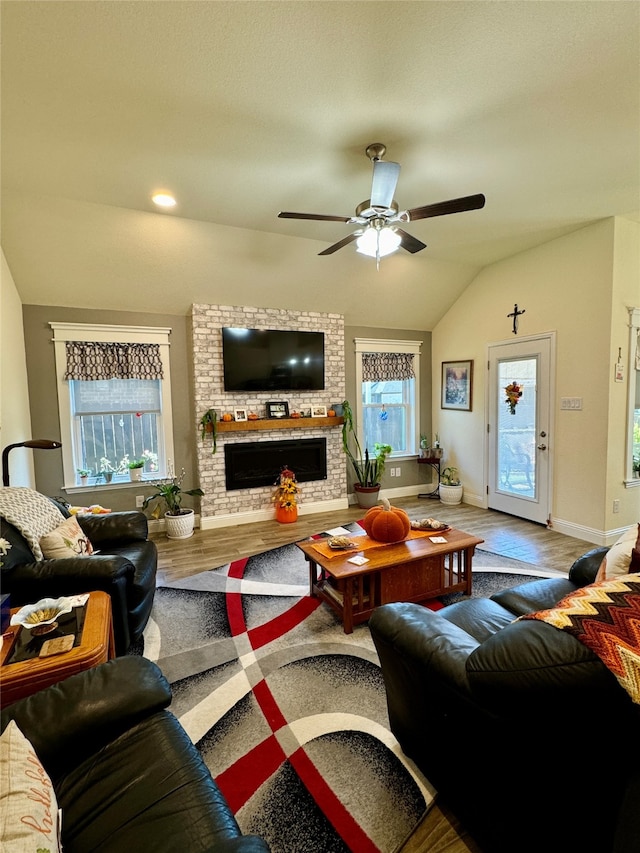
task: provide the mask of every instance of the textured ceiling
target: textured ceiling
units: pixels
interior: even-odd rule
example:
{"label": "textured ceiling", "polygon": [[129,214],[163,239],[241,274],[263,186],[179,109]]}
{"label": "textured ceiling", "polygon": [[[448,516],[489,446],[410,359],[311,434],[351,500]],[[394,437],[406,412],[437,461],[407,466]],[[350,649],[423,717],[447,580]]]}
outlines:
{"label": "textured ceiling", "polygon": [[[151,212],[150,194],[159,187],[173,191],[180,204],[168,216],[305,239],[305,251],[315,254],[352,230],[341,223],[282,220],[276,216],[280,209],[349,216],[370,193],[371,165],[364,152],[367,144],[379,140],[402,167],[396,197],[402,209],[481,192],[487,200],[485,209],[411,223],[406,229],[429,246],[405,262],[415,266],[436,261],[460,264],[467,272],[607,216],[637,216],[640,204],[640,4],[636,2],[402,2],[238,2],[55,2],[2,2],[2,186],[8,198],[46,197]],[[17,240],[15,226],[3,243],[19,290],[30,275],[19,267],[27,248],[8,244]],[[321,263],[336,264],[355,249],[351,245]],[[3,201],[3,221],[11,222],[13,208]]]}

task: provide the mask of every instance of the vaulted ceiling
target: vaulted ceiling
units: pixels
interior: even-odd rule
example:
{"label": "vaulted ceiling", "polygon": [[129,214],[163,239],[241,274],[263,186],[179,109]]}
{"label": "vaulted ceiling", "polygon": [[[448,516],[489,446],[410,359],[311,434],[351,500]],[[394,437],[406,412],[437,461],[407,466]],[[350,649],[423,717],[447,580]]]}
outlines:
{"label": "vaulted ceiling", "polygon": [[[487,196],[485,209],[411,223],[405,228],[429,246],[400,262],[421,281],[432,264],[444,264],[452,283],[447,303],[480,267],[611,215],[637,216],[640,205],[640,4],[636,2],[483,2],[378,0],[289,2],[213,2],[5,0],[2,4],[2,202],[3,248],[24,301],[57,303],[30,263],[38,246],[26,244],[18,213],[32,205],[83,203],[174,218],[253,231],[257,245],[274,238],[278,247],[297,240],[309,262],[331,272],[353,263],[353,245],[323,259],[316,254],[348,234],[353,226],[341,223],[278,219],[280,209],[347,216],[371,193],[371,164],[364,151],[371,142],[384,142],[388,158],[402,164],[396,197],[402,209],[477,193]],[[160,188],[174,192],[179,204],[169,213],[157,213],[149,197]],[[95,306],[108,305],[108,295],[100,290],[89,297]],[[195,285],[190,301],[207,301]]]}

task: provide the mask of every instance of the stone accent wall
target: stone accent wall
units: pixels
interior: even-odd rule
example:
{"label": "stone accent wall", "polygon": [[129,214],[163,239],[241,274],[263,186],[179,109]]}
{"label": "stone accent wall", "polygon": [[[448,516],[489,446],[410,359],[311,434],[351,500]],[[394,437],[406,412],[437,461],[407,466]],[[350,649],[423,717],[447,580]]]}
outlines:
{"label": "stone accent wall", "polygon": [[342,315],[279,309],[236,306],[192,305],[192,332],[195,412],[194,427],[197,431],[199,483],[205,494],[201,501],[201,522],[205,527],[207,518],[231,517],[230,523],[240,523],[242,515],[254,517],[257,512],[265,512],[269,518],[273,513],[271,501],[272,486],[228,492],[225,487],[224,460],[224,444],[230,442],[283,440],[324,436],[327,440],[327,480],[301,483],[300,509],[304,512],[304,505],[347,499],[346,461],[342,448],[340,427],[318,429],[304,428],[218,433],[217,452],[212,454],[210,437],[202,441],[199,423],[201,416],[210,408],[215,409],[219,417],[223,412],[243,408],[264,417],[266,402],[274,399],[274,392],[259,392],[246,396],[238,392],[225,392],[223,385],[222,342],[221,328],[228,326],[325,332],[325,390],[309,392],[277,392],[276,399],[288,400],[290,411],[308,408],[314,405],[330,406],[345,399],[344,319]]}

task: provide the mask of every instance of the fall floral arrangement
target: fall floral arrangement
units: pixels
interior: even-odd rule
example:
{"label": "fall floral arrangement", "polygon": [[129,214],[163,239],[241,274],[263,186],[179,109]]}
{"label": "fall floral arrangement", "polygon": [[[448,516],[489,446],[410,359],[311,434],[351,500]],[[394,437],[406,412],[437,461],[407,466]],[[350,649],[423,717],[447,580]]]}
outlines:
{"label": "fall floral arrangement", "polygon": [[522,386],[513,381],[505,387],[506,398],[505,402],[509,406],[510,412],[513,416],[515,413],[516,407],[523,393],[522,390]]}
{"label": "fall floral arrangement", "polygon": [[285,510],[292,510],[297,504],[297,496],[300,492],[300,488],[295,478],[295,473],[285,466],[280,473],[272,499],[272,501]]}

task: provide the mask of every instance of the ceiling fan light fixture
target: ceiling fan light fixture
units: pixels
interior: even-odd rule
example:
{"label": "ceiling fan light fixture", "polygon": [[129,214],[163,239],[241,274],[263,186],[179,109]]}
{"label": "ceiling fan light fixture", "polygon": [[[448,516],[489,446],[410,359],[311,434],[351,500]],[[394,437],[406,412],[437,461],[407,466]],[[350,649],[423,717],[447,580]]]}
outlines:
{"label": "ceiling fan light fixture", "polygon": [[357,240],[356,244],[358,252],[373,258],[379,258],[384,257],[394,252],[400,247],[401,241],[400,235],[393,229],[389,227],[378,229],[370,225]]}

